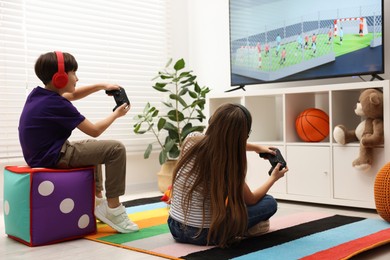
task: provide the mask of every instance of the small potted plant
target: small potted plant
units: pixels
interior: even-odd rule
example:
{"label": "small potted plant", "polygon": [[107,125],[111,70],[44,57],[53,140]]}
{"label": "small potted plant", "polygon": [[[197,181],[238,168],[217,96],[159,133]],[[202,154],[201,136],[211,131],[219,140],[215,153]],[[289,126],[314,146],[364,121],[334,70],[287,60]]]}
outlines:
{"label": "small potted plant", "polygon": [[153,144],[157,144],[161,150],[159,156],[159,162],[162,166],[161,175],[167,176],[165,184],[161,184],[159,179],[159,186],[161,191],[164,192],[170,184],[172,178],[171,173],[166,173],[164,168],[173,168],[180,153],[181,147],[184,140],[188,134],[196,131],[203,132],[205,125],[196,123],[201,122],[206,118],[203,112],[206,101],[206,94],[210,92],[209,87],[200,87],[196,80],[197,76],[194,75],[192,71],[185,71],[185,61],[182,59],[177,60],[172,67],[172,59],[170,59],[163,70],[158,72],[158,75],[153,79],[154,83],[153,88],[159,92],[164,92],[169,96],[168,100],[162,102],[164,111],[159,110],[148,102],[145,106],[143,112],[135,117],[134,132],[137,134],[143,134],[150,131],[155,136],[156,141],[148,145],[144,154],[144,159],[148,159],[153,149]]}

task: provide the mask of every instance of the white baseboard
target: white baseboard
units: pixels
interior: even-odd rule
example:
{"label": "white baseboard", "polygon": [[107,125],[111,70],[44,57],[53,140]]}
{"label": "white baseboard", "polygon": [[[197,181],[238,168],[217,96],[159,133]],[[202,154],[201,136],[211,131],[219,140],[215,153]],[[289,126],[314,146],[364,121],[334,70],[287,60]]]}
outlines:
{"label": "white baseboard", "polygon": [[147,192],[157,192],[159,191],[157,181],[153,182],[145,183],[131,184],[127,184],[126,187],[126,194],[133,194]]}

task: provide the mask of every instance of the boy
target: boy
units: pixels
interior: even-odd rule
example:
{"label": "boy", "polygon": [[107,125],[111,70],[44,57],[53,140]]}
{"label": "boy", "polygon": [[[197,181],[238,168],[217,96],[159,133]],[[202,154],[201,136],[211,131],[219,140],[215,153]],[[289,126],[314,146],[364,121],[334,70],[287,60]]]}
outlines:
{"label": "boy", "polygon": [[[104,84],[98,84],[75,88],[78,79],[76,73],[78,66],[77,62],[71,54],[59,52],[49,52],[40,56],[35,63],[35,73],[45,86],[44,88],[37,86],[28,96],[19,121],[19,137],[24,157],[30,167],[65,168],[75,168],[94,165],[97,172],[97,177],[101,180],[100,164],[105,164],[106,170],[106,179],[105,184],[107,200],[100,199],[100,203],[95,210],[96,217],[121,233],[137,232],[138,226],[129,220],[124,207],[119,200],[119,196],[124,194],[125,189],[126,159],[126,149],[120,142],[111,140],[89,140],[78,142],[71,142],[67,140],[75,128],[92,137],[98,137],[118,118],[126,115],[130,109],[130,105],[124,104],[118,108],[107,117],[95,123],[90,122],[87,118],[80,114],[70,101],[81,99],[97,91],[119,89],[118,85]],[[102,186],[97,185],[96,197],[101,197]]]}

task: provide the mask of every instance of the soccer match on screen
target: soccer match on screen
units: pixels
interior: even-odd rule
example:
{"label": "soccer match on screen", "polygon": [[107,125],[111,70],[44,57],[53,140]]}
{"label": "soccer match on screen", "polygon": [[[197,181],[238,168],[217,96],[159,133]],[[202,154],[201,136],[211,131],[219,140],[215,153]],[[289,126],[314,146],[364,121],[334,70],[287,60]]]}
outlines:
{"label": "soccer match on screen", "polygon": [[382,34],[382,9],[381,0],[364,1],[360,0],[337,0],[319,1],[297,0],[231,0],[230,5],[230,40],[232,85],[234,85],[234,76],[255,79],[261,83],[266,82],[279,81],[290,77],[290,79],[315,78],[344,75],[353,75],[374,73],[381,70],[383,65]]}

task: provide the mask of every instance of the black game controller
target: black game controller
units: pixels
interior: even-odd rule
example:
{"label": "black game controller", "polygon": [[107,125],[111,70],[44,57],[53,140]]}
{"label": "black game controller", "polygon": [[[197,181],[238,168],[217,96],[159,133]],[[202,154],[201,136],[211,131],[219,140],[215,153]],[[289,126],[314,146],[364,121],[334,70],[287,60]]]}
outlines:
{"label": "black game controller", "polygon": [[114,111],[120,106],[125,103],[128,103],[126,104],[130,105],[130,102],[126,94],[125,90],[121,87],[119,88],[121,89],[111,90],[107,90],[105,91],[107,95],[113,96],[115,101],[117,105],[114,107],[113,111]]}
{"label": "black game controller", "polygon": [[271,168],[268,173],[270,176],[275,167],[278,163],[281,163],[279,170],[282,170],[287,165],[286,162],[281,154],[279,149],[275,148],[269,148],[276,152],[276,155],[273,155],[269,153],[259,153],[259,156],[262,158],[268,159],[272,167]]}

